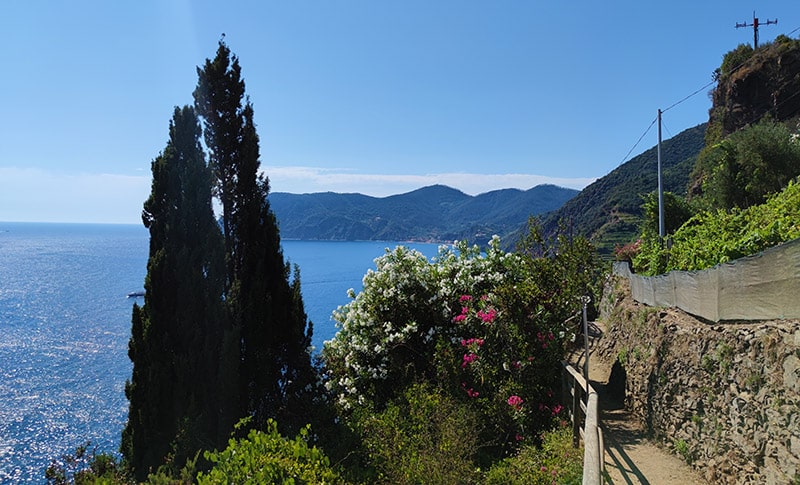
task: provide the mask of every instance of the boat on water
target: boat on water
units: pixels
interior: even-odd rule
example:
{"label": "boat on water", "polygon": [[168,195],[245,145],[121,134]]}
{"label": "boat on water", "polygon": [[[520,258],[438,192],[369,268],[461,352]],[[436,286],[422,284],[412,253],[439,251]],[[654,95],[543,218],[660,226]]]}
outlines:
{"label": "boat on water", "polygon": [[126,297],[127,298],[136,298],[145,296],[145,292],[143,291],[135,291],[137,292],[132,292],[127,294]]}

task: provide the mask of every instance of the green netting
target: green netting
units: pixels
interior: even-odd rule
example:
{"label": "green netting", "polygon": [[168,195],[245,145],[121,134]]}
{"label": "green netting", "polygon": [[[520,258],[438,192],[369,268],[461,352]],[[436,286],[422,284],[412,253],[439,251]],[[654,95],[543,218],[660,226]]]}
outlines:
{"label": "green netting", "polygon": [[614,263],[614,273],[630,279],[632,297],[637,301],[650,306],[677,307],[688,313],[714,322],[725,321],[791,319],[800,318],[800,238],[754,255],[719,265],[707,270],[690,272],[676,271],[653,277],[647,277],[631,274],[628,263]]}

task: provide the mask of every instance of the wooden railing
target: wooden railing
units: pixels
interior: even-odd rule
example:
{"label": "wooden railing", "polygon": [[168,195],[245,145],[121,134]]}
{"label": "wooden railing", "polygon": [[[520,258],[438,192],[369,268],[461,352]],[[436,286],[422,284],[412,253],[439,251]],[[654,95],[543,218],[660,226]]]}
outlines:
{"label": "wooden railing", "polygon": [[[564,397],[563,401],[568,404],[573,430],[573,446],[577,448],[581,437],[584,442],[583,485],[600,485],[604,463],[604,446],[602,429],[599,423],[598,395],[589,382],[568,363],[564,360],[562,375]],[[584,422],[583,428],[579,425]]]}

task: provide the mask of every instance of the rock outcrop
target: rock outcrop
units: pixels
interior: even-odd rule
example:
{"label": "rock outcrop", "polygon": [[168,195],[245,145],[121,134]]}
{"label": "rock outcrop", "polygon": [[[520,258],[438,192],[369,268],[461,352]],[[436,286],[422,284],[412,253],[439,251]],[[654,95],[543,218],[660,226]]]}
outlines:
{"label": "rock outcrop", "polygon": [[782,121],[795,117],[800,111],[800,96],[796,96],[800,88],[800,41],[781,36],[772,43],[756,50],[748,60],[728,75],[723,75],[713,93],[712,123],[716,121],[722,123],[722,134],[727,135],[757,121],[768,113],[774,120]]}

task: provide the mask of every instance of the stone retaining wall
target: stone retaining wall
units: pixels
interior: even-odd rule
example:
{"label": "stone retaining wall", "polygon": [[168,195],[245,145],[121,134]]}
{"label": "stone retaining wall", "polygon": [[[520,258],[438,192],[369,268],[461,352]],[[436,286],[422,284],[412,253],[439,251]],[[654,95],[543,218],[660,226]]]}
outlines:
{"label": "stone retaining wall", "polygon": [[627,280],[613,277],[608,281],[600,310],[607,329],[594,352],[603,360],[621,362],[610,379],[625,379],[625,404],[650,432],[705,475],[710,483],[800,483],[800,320],[787,320],[742,324],[706,324],[676,309],[646,307],[631,300]]}

